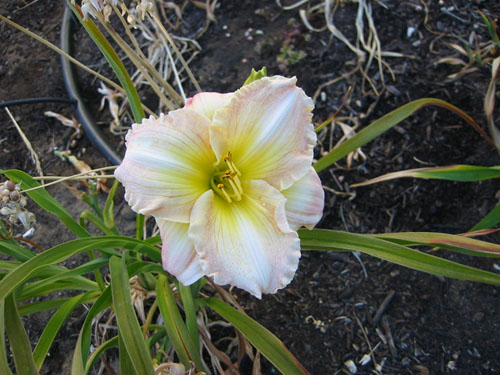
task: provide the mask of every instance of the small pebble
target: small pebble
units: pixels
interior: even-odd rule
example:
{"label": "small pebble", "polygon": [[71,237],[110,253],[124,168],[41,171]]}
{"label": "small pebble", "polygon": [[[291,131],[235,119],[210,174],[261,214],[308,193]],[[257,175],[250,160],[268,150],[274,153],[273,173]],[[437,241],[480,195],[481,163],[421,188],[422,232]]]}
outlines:
{"label": "small pebble", "polygon": [[349,360],[345,362],[344,363],[345,366],[351,374],[357,374],[357,368],[355,364],[352,360]]}
{"label": "small pebble", "polygon": [[361,359],[359,362],[362,366],[364,366],[368,364],[371,360],[371,358],[369,354],[365,354]]}
{"label": "small pebble", "polygon": [[482,312],[478,312],[474,314],[474,320],[478,321],[478,322],[482,320],[483,319],[485,314]]}

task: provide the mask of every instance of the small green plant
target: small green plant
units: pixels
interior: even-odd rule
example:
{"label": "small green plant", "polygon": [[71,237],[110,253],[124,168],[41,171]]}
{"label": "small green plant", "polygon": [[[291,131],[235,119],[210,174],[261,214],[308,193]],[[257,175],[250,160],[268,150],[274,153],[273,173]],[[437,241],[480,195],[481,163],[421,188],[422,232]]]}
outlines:
{"label": "small green plant", "polygon": [[297,49],[296,45],[297,41],[297,38],[301,36],[300,25],[294,18],[289,20],[288,25],[291,29],[285,33],[284,40],[280,48],[280,52],[277,56],[276,59],[281,70],[284,71],[290,66],[294,65],[298,63],[302,60],[307,57],[307,53],[303,50]]}

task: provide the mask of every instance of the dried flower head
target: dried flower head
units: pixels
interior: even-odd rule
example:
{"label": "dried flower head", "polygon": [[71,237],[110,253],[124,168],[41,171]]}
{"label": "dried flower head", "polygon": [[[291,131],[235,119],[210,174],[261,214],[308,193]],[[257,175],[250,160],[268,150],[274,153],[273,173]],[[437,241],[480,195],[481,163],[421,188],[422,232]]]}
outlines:
{"label": "dried flower head", "polygon": [[[112,8],[110,4],[117,5],[119,0],[82,0],[81,7],[82,12],[85,20],[89,14],[96,19],[98,13],[102,13],[107,22],[112,11]],[[75,0],[72,0],[71,3],[75,6]]]}
{"label": "dried flower head", "polygon": [[20,193],[20,184],[15,184],[12,180],[8,180],[0,185],[0,214],[4,216],[8,216],[9,221],[14,224],[19,221],[21,222],[25,229],[27,231],[31,229],[36,220],[35,215],[24,208],[27,203],[27,198]]}

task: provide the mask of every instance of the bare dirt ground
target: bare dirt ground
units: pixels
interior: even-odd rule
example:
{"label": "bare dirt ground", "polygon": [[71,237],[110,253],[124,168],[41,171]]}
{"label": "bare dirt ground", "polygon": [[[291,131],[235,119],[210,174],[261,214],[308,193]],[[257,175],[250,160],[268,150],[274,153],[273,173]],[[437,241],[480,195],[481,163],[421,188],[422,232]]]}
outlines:
{"label": "bare dirt ground", "polygon": [[[277,335],[312,374],[349,374],[345,362],[352,359],[359,374],[373,374],[378,368],[382,374],[500,374],[499,337],[499,287],[434,277],[364,256],[359,261],[352,254],[304,252],[296,278],[289,287],[260,301],[241,293],[237,296],[249,313]],[[497,204],[499,184],[493,180],[477,183],[460,183],[404,179],[353,189],[349,185],[391,171],[427,166],[456,164],[498,165],[498,155],[488,143],[468,125],[444,110],[429,108],[420,112],[363,148],[367,158],[348,167],[344,161],[319,175],[327,188],[325,214],[319,227],[363,233],[413,231],[466,232]],[[500,9],[497,1],[394,1],[384,0],[385,7],[373,0],[373,16],[383,50],[402,53],[405,57],[387,59],[395,79],[384,69],[387,88],[377,97],[368,86],[362,91],[361,74],[352,74],[322,89],[317,99],[314,121],[319,124],[337,111],[349,86],[354,88],[340,115],[356,117],[362,127],[400,105],[422,97],[436,97],[446,100],[467,112],[486,129],[482,102],[492,73],[487,62],[470,73],[451,78],[461,67],[435,63],[445,57],[463,57],[446,43],[464,44],[474,32],[473,44],[489,40],[489,34],[477,11],[482,10],[491,20],[496,20]],[[203,89],[209,91],[231,91],[239,88],[252,67],[267,66],[270,74],[296,75],[299,83],[311,97],[322,84],[349,72],[355,67],[355,55],[326,30],[314,33],[303,26],[297,10],[284,11],[273,1],[242,1],[222,0],[214,12],[218,22],[211,25],[199,41],[203,49],[191,66]],[[58,56],[43,46],[4,24],[0,24],[0,101],[37,97],[66,97]],[[54,149],[64,149],[72,132],[42,114],[48,109],[71,116],[71,107],[63,104],[32,104],[10,108],[38,154],[45,175],[69,175],[75,173],[72,167],[54,155]],[[57,44],[64,1],[42,1],[5,0],[0,5],[0,12]],[[0,109],[0,168],[18,168],[36,176],[34,164],[5,111]],[[75,343],[83,311],[79,311],[57,339],[47,363],[46,374],[69,374],[68,361]],[[35,241],[46,248],[73,237],[48,215],[35,210],[38,220]],[[336,24],[349,39],[355,36],[354,20],[358,5],[348,3],[336,9]],[[84,136],[72,151],[94,168],[109,164]],[[74,192],[61,185],[49,190],[76,218],[86,205],[76,199]],[[439,254],[451,259],[494,271],[495,261],[465,258],[454,254]],[[49,314],[25,320],[34,344]],[[186,22],[194,22],[204,15],[190,3],[186,9]],[[328,149],[331,137],[336,141],[343,134],[338,130],[321,135],[322,147]],[[99,105],[95,87],[85,87],[90,107]],[[126,207],[118,202],[125,227],[131,219]],[[325,24],[318,16],[310,22],[318,28]],[[262,371],[266,374],[278,373],[268,363]],[[81,81],[90,85],[92,80],[82,75]],[[364,365],[360,362],[367,355],[371,360]],[[380,75],[375,81],[376,87],[381,85]],[[368,73],[377,77],[376,69]]]}

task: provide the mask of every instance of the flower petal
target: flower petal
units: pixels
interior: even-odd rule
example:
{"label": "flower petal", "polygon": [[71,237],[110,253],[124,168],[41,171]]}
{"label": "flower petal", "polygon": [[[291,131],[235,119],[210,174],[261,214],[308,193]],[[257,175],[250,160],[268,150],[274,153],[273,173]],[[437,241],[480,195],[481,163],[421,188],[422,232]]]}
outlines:
{"label": "flower petal", "polygon": [[180,223],[164,220],[157,220],[162,239],[162,258],[163,268],[171,274],[175,276],[179,281],[185,285],[189,285],[194,283],[204,275],[198,256],[195,251],[193,243],[188,234],[189,224]]}
{"label": "flower petal", "polygon": [[312,229],[319,221],[323,215],[324,201],[324,191],[320,180],[315,170],[311,167],[306,175],[298,181],[293,184],[290,188],[280,192],[287,198],[285,207],[287,220],[290,226],[293,230],[297,230],[302,226]]}
{"label": "flower petal", "polygon": [[297,79],[275,76],[262,78],[247,85],[235,92],[233,97],[226,106],[216,111],[210,130],[210,142],[219,161],[228,150],[232,153],[234,163],[241,172],[245,180],[264,180],[280,191],[289,187],[305,175],[311,166],[316,137],[311,120],[312,100],[303,91],[295,85]]}
{"label": "flower petal", "polygon": [[287,285],[295,274],[300,256],[300,243],[297,233],[291,230],[286,220],[285,211],[285,197],[264,181],[251,181],[244,184],[243,189],[245,193],[241,201],[226,202],[211,190],[203,194],[194,205],[191,217],[189,236],[193,241],[205,274],[212,276],[217,284],[231,284],[243,289],[260,298],[262,293],[273,293]]}
{"label": "flower petal", "polygon": [[227,104],[229,100],[233,95],[232,93],[227,93],[223,94],[214,92],[203,92],[195,95],[187,100],[184,108],[196,111],[198,113],[205,116],[212,122],[214,115],[217,110],[221,108]]}
{"label": "flower petal", "polygon": [[210,174],[216,159],[209,144],[208,131],[208,119],[190,110],[182,109],[170,113],[168,116],[161,115],[158,119],[151,118],[143,120],[142,124],[135,124],[127,135],[127,150],[123,161],[115,173],[116,178],[123,183],[126,191],[125,198],[135,212],[152,215],[157,219],[164,219],[187,223],[194,203],[202,193],[208,190],[210,185]]}

